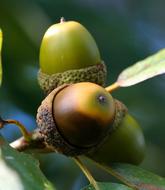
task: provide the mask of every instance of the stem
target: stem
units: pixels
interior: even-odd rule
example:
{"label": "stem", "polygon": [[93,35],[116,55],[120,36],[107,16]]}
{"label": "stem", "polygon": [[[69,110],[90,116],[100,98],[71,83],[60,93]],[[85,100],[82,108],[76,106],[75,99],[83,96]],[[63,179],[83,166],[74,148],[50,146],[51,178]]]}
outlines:
{"label": "stem", "polygon": [[90,172],[80,159],[81,158],[75,157],[73,159],[80,168],[89,181],[90,183],[91,184],[92,184],[95,189],[96,190],[100,190],[97,183]]}
{"label": "stem", "polygon": [[105,90],[109,92],[110,93],[115,90],[119,88],[121,86],[116,82],[111,85],[105,88]]}
{"label": "stem", "polygon": [[3,120],[0,116],[0,129],[4,127],[5,125],[10,124],[14,124],[19,127],[20,130],[26,141],[30,141],[31,139],[31,135],[27,130],[24,125],[22,125],[19,121],[10,119],[6,120]]}

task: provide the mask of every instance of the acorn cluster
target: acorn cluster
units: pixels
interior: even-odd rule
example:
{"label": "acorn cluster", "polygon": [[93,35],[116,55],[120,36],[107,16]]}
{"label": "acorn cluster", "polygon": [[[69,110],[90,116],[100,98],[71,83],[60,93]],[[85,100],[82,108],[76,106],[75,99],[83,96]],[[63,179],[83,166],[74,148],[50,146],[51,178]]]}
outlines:
{"label": "acorn cluster", "polygon": [[145,143],[143,134],[140,127],[133,117],[129,115],[127,108],[119,101],[113,98],[110,93],[105,90],[104,86],[106,78],[106,67],[100,55],[96,42],[86,28],[79,23],[74,21],[70,21],[66,22],[62,19],[60,23],[52,25],[46,32],[41,43],[40,54],[40,68],[38,76],[38,80],[41,87],[45,93],[46,97],[38,109],[37,118],[37,122],[40,132],[48,146],[51,146],[56,151],[68,156],[73,156],[83,154],[99,162],[106,164],[113,162],[124,162],[138,164],[143,160],[145,149]]}

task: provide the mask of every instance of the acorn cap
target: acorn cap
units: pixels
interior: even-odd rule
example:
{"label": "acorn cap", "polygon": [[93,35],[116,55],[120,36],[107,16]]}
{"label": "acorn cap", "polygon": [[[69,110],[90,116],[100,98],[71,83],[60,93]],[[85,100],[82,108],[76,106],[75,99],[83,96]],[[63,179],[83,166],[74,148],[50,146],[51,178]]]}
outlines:
{"label": "acorn cap", "polygon": [[50,75],[42,72],[41,69],[39,70],[38,75],[38,81],[41,88],[45,93],[46,94],[50,93],[52,90],[64,84],[70,84],[80,82],[92,82],[102,86],[106,85],[105,84],[107,73],[106,67],[104,63],[102,61],[101,63],[91,66],[85,68],[68,70],[63,72],[57,73]]}
{"label": "acorn cap", "polygon": [[99,142],[98,142],[92,146],[89,147],[85,146],[77,146],[74,144],[70,143],[63,135],[59,129],[57,125],[54,110],[54,101],[57,95],[61,93],[63,89],[70,85],[62,85],[51,92],[44,100],[41,105],[38,109],[37,118],[37,123],[41,134],[44,138],[47,145],[52,147],[53,148],[58,152],[68,156],[73,156],[83,154],[88,152],[94,148],[95,149],[103,142],[107,135],[115,130],[123,118],[127,111],[126,107],[121,103],[119,101],[115,100],[115,106],[114,119],[112,120],[113,124],[109,124],[109,126],[108,131],[106,128],[106,133],[103,138],[101,138]]}
{"label": "acorn cap", "polygon": [[116,99],[114,99],[115,105],[115,110],[116,108],[114,121],[113,124],[113,131],[117,129],[120,125],[123,119],[126,115],[128,112],[128,110],[126,106],[120,101]]}

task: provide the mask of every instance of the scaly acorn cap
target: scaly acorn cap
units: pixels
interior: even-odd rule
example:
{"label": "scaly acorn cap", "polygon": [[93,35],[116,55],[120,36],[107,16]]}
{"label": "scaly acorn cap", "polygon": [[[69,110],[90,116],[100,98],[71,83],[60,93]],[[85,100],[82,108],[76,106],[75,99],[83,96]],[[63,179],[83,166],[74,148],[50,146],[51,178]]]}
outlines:
{"label": "scaly acorn cap", "polygon": [[106,85],[105,84],[107,73],[106,67],[104,63],[103,62],[92,66],[90,66],[85,68],[68,70],[63,72],[57,73],[50,75],[43,72],[42,73],[41,68],[38,73],[38,81],[41,88],[44,92],[46,94],[50,93],[52,90],[64,84],[70,84],[80,82],[92,82],[102,86]]}
{"label": "scaly acorn cap", "polygon": [[117,100],[114,100],[115,106],[115,112],[112,127],[109,127],[109,130],[101,142],[100,142],[96,145],[92,147],[85,147],[73,146],[75,145],[69,143],[61,134],[56,124],[55,113],[53,113],[53,105],[55,98],[58,93],[69,85],[63,85],[53,90],[43,101],[41,105],[38,109],[37,118],[37,122],[39,129],[40,132],[48,146],[53,148],[54,150],[67,156],[74,156],[83,154],[88,152],[92,150],[92,149],[96,149],[109,134],[110,133],[117,128],[120,123],[127,112],[127,108],[122,103]]}

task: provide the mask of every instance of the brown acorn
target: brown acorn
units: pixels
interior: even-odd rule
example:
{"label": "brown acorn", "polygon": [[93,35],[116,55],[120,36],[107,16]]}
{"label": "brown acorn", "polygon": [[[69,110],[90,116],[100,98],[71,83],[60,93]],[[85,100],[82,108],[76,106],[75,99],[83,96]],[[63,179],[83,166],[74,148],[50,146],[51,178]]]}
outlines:
{"label": "brown acorn", "polygon": [[112,96],[102,87],[96,84],[88,82],[75,83],[77,84],[65,85],[61,86],[52,91],[43,101],[41,105],[38,110],[37,121],[41,134],[44,138],[47,145],[52,147],[58,152],[62,153],[66,155],[71,156],[82,154],[87,152],[93,148],[97,147],[114,128],[118,125],[119,120],[125,113],[127,109],[123,106],[118,106],[123,104],[121,104],[112,98]]}

